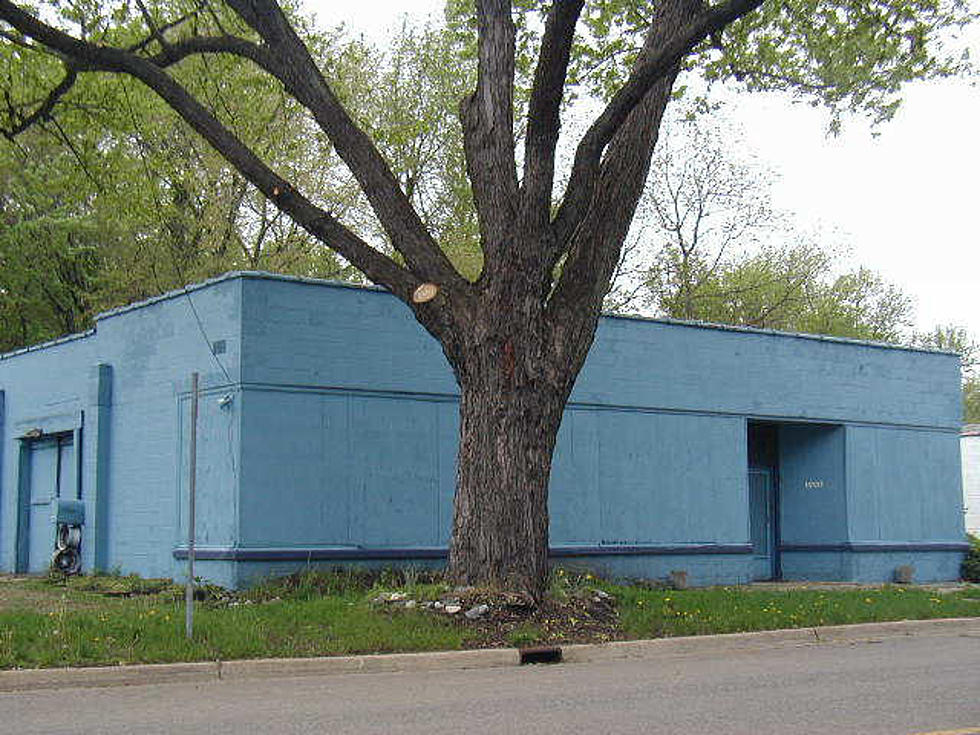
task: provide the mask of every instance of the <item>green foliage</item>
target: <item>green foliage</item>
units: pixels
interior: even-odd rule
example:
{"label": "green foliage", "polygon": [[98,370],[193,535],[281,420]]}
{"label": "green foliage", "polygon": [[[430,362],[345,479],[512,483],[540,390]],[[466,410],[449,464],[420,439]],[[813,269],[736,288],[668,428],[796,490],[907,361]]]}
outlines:
{"label": "green foliage", "polygon": [[[334,595],[362,595],[392,589],[411,590],[413,595],[420,590],[428,591],[437,589],[444,591],[445,587],[441,572],[410,567],[400,568],[387,567],[378,569],[355,567],[339,567],[331,570],[309,569],[289,575],[266,580],[246,590],[242,596],[255,601],[278,599],[301,600]],[[421,598],[428,600],[429,594],[421,594]]]}
{"label": "green foliage", "polygon": [[917,346],[954,352],[960,355],[963,384],[963,423],[980,423],[980,360],[980,345],[972,337],[965,328],[950,324],[936,326],[931,332],[914,335],[913,344]]}
{"label": "green foliage", "polygon": [[954,352],[960,355],[962,372],[966,378],[974,377],[980,364],[980,345],[971,336],[965,328],[952,324],[937,325],[932,331],[915,335],[913,339],[913,344],[926,348]]}
{"label": "green foliage", "polygon": [[597,576],[590,570],[577,567],[559,566],[552,571],[549,578],[548,593],[553,599],[561,600],[578,595],[594,587],[598,582]]}
{"label": "green foliage", "polygon": [[[337,82],[338,94],[384,155],[428,229],[463,275],[474,280],[482,268],[482,253],[479,246],[479,234],[463,151],[462,130],[455,111],[460,101],[475,85],[475,63],[468,49],[471,39],[464,34],[455,34],[441,27],[428,25],[412,26],[406,21],[385,48],[371,47],[361,40],[344,42],[341,54],[327,60],[329,77]],[[361,231],[369,231],[376,240],[388,241],[363,200],[360,205]],[[365,90],[384,90],[384,95],[365,94]],[[447,59],[459,60],[454,64],[446,64]]]}
{"label": "green foliage", "polygon": [[[0,584],[0,668],[98,665],[334,655],[404,651],[449,650],[482,645],[478,629],[443,614],[371,603],[380,588],[406,579],[401,571],[344,570],[321,572],[309,570],[238,593],[221,590],[196,607],[194,640],[185,639],[182,590],[167,580],[143,580],[133,576],[105,575],[73,577],[55,584],[41,580],[3,580]],[[781,590],[735,587],[671,590],[639,584],[619,585],[600,580],[587,572],[557,571],[553,578],[557,601],[601,589],[615,598],[622,637],[633,638],[706,634],[891,620],[976,616],[979,590],[969,589],[941,594],[931,588],[886,586],[864,589],[829,589],[820,585]],[[559,619],[521,621],[499,639],[514,647],[564,638]],[[425,599],[424,575],[414,574],[413,599]],[[980,558],[980,546],[975,538],[973,560]],[[446,587],[433,585],[433,594]]]}
{"label": "green foliage", "polygon": [[507,641],[510,646],[519,648],[533,645],[545,639],[545,632],[538,626],[530,624],[521,624],[507,634]]}
{"label": "green foliage", "polygon": [[[687,61],[687,68],[711,82],[734,81],[748,91],[785,91],[829,109],[832,129],[838,129],[843,113],[851,112],[869,115],[875,124],[890,119],[899,107],[901,86],[910,80],[943,77],[965,72],[969,68],[963,49],[950,42],[950,36],[976,18],[966,0],[906,0],[886,3],[810,0],[770,0],[697,50]],[[587,85],[592,92],[608,97],[622,82],[642,42],[656,6],[625,0],[604,0],[589,4],[584,17],[589,33],[577,46],[572,78]]]}
{"label": "green foliage", "polygon": [[[51,120],[37,124],[11,141],[0,138],[0,256],[0,352],[89,328],[96,313],[230,270],[263,270],[304,276],[361,280],[359,273],[283,215],[144,87],[122,76],[82,74]],[[458,123],[450,113],[472,77],[443,63],[454,54],[449,35],[436,28],[406,26],[390,48],[382,50],[338,32],[314,33],[306,27],[306,39],[355,115],[377,141],[423,218],[462,271],[474,279],[482,266]],[[385,239],[356,183],[307,113],[274,81],[251,66],[229,57],[194,57],[179,64],[175,76],[229,128],[287,178],[339,218],[384,245]],[[12,44],[0,44],[1,87],[9,104],[6,121],[0,105],[0,124],[10,127],[56,84],[63,72],[59,61],[45,55],[25,54]],[[136,39],[141,21],[120,6],[111,17],[91,7],[85,25],[119,43],[126,34]],[[216,25],[249,35],[226,9],[223,16],[197,18],[186,33],[216,33]],[[365,90],[382,90],[386,95],[365,94]]]}
{"label": "green foliage", "polygon": [[135,574],[124,575],[116,573],[104,574],[90,574],[71,577],[67,577],[57,572],[51,572],[45,580],[46,584],[63,589],[97,593],[103,595],[125,597],[143,595],[153,595],[165,592],[172,594],[182,591],[182,587],[175,586],[172,580],[164,578],[144,578]]}
{"label": "green foliage", "polygon": [[98,231],[91,217],[77,216],[70,205],[60,200],[44,180],[45,168],[14,167],[0,147],[0,245],[0,351],[44,340],[58,335],[80,331],[90,326],[90,298],[98,270]]}
{"label": "green foliage", "polygon": [[[669,136],[657,153],[638,217],[645,229],[636,242],[641,262],[646,251],[653,255],[638,268],[647,303],[660,314],[675,318],[898,343],[905,339],[912,320],[911,298],[865,267],[840,273],[838,253],[811,243],[796,231],[790,219],[770,207],[769,173],[744,154],[737,158],[738,131],[706,129],[700,117],[680,111],[668,126]],[[614,309],[623,288],[610,299]]]}
{"label": "green foliage", "polygon": [[980,423],[980,377],[975,377],[966,381],[963,386],[963,405],[964,423]]}
{"label": "green foliage", "polygon": [[[0,668],[99,665],[272,657],[320,656],[383,652],[457,649],[462,646],[462,633],[446,619],[410,610],[377,610],[370,604],[369,595],[351,589],[318,595],[285,597],[252,597],[230,593],[210,596],[195,612],[195,636],[191,642],[185,638],[183,596],[178,588],[149,589],[161,580],[144,580],[140,583],[137,578],[80,577],[59,585],[43,585],[50,593],[39,598],[25,597],[22,603],[10,598],[14,587],[22,591],[30,582],[6,582],[0,598]],[[115,594],[117,587],[132,594]]]}
{"label": "green foliage", "polygon": [[[44,251],[62,254],[86,248],[85,279],[70,280],[81,317],[55,324],[32,315],[38,330],[53,336],[88,325],[96,311],[154,294],[224,271],[239,268],[297,272],[306,275],[335,275],[339,267],[333,256],[283,217],[216,154],[181,124],[163,102],[134,81],[119,76],[82,74],[49,122],[41,121],[12,142],[0,141],[0,180],[5,180],[15,207],[33,214],[29,236]],[[257,140],[264,156],[303,186],[319,168],[321,160],[309,155],[306,124],[299,106],[263,74],[228,58],[188,58],[176,71],[178,78],[243,140]],[[29,106],[26,99],[41,99],[61,73],[59,60],[35,53],[27,56],[13,44],[0,45],[0,65],[10,80],[33,74],[34,78],[4,85],[9,126]],[[84,22],[91,36],[122,44],[139,38],[141,21],[134,7],[118,6],[111,13],[95,4],[88,6],[65,6],[65,23]],[[223,17],[196,18],[194,30],[205,33],[236,25],[226,10]],[[23,286],[16,291],[22,315],[32,303]],[[51,229],[51,220],[65,220],[68,231]],[[35,275],[43,281],[53,269],[35,269]],[[24,341],[22,334],[4,341]]]}
{"label": "green foliage", "polygon": [[[12,142],[0,142],[0,278],[0,351],[86,328],[96,312],[232,269],[258,269],[309,276],[361,279],[357,271],[293,224],[174,116],[165,104],[129,78],[84,72],[52,114]],[[448,0],[445,27],[405,25],[385,49],[337,31],[317,32],[295,2],[286,9],[336,92],[376,142],[433,235],[466,278],[475,279],[482,270],[482,255],[455,106],[474,87],[476,64],[474,1]],[[959,73],[967,67],[948,37],[974,17],[963,0],[909,0],[889,4],[776,0],[739,21],[691,55],[686,66],[711,82],[733,79],[748,90],[786,90],[829,107],[835,126],[844,111],[864,112],[878,122],[892,116],[904,81]],[[175,77],[246,144],[316,202],[383,249],[391,250],[362,193],[310,115],[273,80],[241,59],[218,55],[192,57],[175,66]],[[907,300],[867,271],[852,272],[811,292],[786,295],[773,285],[811,256],[799,250],[781,252],[779,273],[758,261],[723,261],[719,272],[708,261],[662,262],[660,267],[743,295],[696,309],[697,293],[664,295],[664,311],[689,318],[705,318],[891,340],[907,317]],[[597,0],[587,4],[575,43],[564,99],[567,107],[579,94],[607,97],[624,79],[657,8],[630,0]],[[0,43],[0,126],[11,128],[29,116],[64,76],[64,61],[12,35]],[[62,27],[103,43],[129,47],[147,36],[144,15],[129,3],[39,3]],[[184,18],[171,32],[171,41],[226,32],[255,40],[253,32],[224,5],[180,1],[146,6],[158,26]],[[518,35],[515,80],[516,136],[520,139],[547,2],[520,0],[513,4]],[[769,316],[784,300],[809,306],[787,317]],[[732,171],[729,183],[737,187],[745,172]],[[161,51],[155,40],[145,50]]]}
{"label": "green foliage", "polygon": [[961,569],[961,577],[965,581],[980,583],[980,537],[969,534],[970,548],[965,557]]}

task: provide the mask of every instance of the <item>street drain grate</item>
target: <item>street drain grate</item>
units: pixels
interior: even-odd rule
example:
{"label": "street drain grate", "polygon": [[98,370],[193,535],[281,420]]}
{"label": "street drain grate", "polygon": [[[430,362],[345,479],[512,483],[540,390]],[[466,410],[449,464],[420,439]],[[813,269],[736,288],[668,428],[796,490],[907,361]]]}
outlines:
{"label": "street drain grate", "polygon": [[562,652],[560,647],[547,647],[533,647],[523,648],[519,650],[521,665],[530,664],[556,664],[562,662]]}

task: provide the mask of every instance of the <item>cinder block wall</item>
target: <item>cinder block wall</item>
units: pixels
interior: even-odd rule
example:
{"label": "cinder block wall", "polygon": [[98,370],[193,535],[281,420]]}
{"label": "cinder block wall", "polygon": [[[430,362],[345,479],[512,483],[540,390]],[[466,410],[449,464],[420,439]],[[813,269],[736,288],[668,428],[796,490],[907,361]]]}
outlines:
{"label": "cinder block wall", "polygon": [[[97,389],[97,378],[93,369],[97,361],[93,334],[52,343],[41,349],[18,352],[0,359],[0,388],[3,392],[2,441],[0,445],[0,570],[13,571],[18,564],[17,541],[18,515],[20,509],[19,480],[24,471],[21,451],[25,441],[17,438],[37,429],[47,434],[73,432],[82,426],[85,415],[94,414]],[[94,510],[94,499],[88,491],[93,475],[89,470],[94,454],[94,444],[83,440],[81,449],[85,458],[81,482],[82,496],[89,511]],[[33,559],[33,568],[45,567],[47,562]],[[72,479],[71,495],[76,496],[77,482]],[[53,525],[49,524],[48,530],[53,541]],[[54,492],[53,482],[49,492]]]}
{"label": "cinder block wall", "polygon": [[[960,541],[956,512],[946,501],[959,489],[950,472],[958,413],[958,365],[955,356],[788,335],[609,317],[603,321],[566,413],[556,450],[551,489],[551,541],[560,556],[609,571],[659,577],[674,568],[690,568],[695,582],[747,580],[748,513],[745,434],[748,419],[780,423],[783,471],[783,540],[812,549],[787,557],[788,574],[839,577],[852,573],[843,545],[873,539],[850,506],[866,502],[865,493],[919,509],[920,531],[895,523],[889,539]],[[281,559],[297,558],[300,550],[355,549],[425,550],[444,547],[449,534],[457,425],[457,389],[440,349],[393,297],[379,292],[266,279],[246,279],[243,285],[243,407],[243,480],[240,513],[240,545],[261,560],[263,548]],[[866,432],[881,434],[877,455],[904,463],[879,490],[859,471],[867,450],[854,444]],[[908,432],[935,449],[920,457],[899,439]],[[816,473],[824,479],[819,493],[804,494],[800,484]],[[926,480],[924,465],[936,460],[944,467]],[[245,575],[286,567],[255,563]],[[836,547],[826,562],[820,547]]]}
{"label": "cinder block wall", "polygon": [[[30,425],[58,416],[83,417],[83,494],[90,518],[106,517],[101,536],[86,528],[85,565],[100,564],[145,574],[179,575],[186,527],[189,374],[198,370],[204,390],[199,424],[198,543],[207,559],[200,569],[225,585],[311,561],[407,559],[437,564],[450,530],[458,426],[457,388],[441,350],[397,300],[383,292],[255,274],[240,274],[100,317],[95,334],[0,360],[0,384],[5,400],[0,497],[0,567],[13,569],[19,435]],[[779,426],[782,541],[803,549],[783,554],[787,576],[881,577],[896,557],[853,550],[853,544],[958,543],[963,538],[958,453],[958,363],[954,356],[787,335],[606,317],[566,411],[556,450],[551,492],[551,537],[557,556],[614,573],[654,578],[685,568],[695,583],[746,581],[750,572],[746,429],[750,419]],[[957,553],[909,552],[931,576],[949,575]],[[807,479],[820,475],[820,492],[804,491]],[[208,341],[222,348],[213,356]]]}
{"label": "cinder block wall", "polygon": [[[224,279],[99,316],[95,331],[64,342],[0,358],[0,386],[5,396],[0,523],[0,569],[15,569],[19,437],[29,428],[40,427],[46,434],[80,426],[82,469],[79,491],[87,509],[83,538],[83,568],[135,572],[151,576],[172,576],[177,572],[172,552],[187,531],[180,513],[185,506],[187,409],[190,373],[199,372],[205,393],[201,410],[199,481],[201,508],[199,528],[203,542],[233,543],[236,537],[235,514],[237,479],[231,468],[238,463],[238,407],[234,403],[219,413],[213,396],[236,393],[239,377],[241,280]],[[208,341],[219,344],[220,355],[213,357]]]}

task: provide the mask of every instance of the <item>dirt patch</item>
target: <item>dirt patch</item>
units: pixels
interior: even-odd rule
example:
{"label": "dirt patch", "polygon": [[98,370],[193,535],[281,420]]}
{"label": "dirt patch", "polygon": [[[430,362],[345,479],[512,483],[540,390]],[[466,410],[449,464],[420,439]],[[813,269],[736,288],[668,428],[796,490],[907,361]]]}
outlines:
{"label": "dirt patch", "polygon": [[376,598],[373,603],[390,608],[417,608],[433,616],[450,620],[462,630],[464,647],[475,648],[549,646],[576,643],[596,643],[622,639],[615,597],[599,589],[578,588],[557,596],[548,596],[536,607],[528,597],[512,593],[466,588],[458,588],[434,600],[419,602],[402,593],[390,593]]}
{"label": "dirt patch", "polygon": [[61,595],[39,584],[38,579],[21,576],[0,575],[0,611],[7,612],[22,610],[31,611],[48,611],[61,600]]}
{"label": "dirt patch", "polygon": [[0,575],[0,612],[27,611],[47,613],[53,611],[74,611],[103,609],[114,604],[122,604],[126,598],[142,596],[155,599],[161,596],[173,597],[171,580],[143,580],[135,577],[85,576],[61,579],[54,579],[42,576]]}
{"label": "dirt patch", "polygon": [[537,607],[510,604],[505,600],[478,597],[472,602],[488,605],[488,611],[482,616],[470,620],[463,612],[458,623],[467,629],[466,646],[477,647],[526,646],[605,642],[622,638],[614,600],[610,595],[600,596],[593,591],[583,591],[563,599],[547,598]]}

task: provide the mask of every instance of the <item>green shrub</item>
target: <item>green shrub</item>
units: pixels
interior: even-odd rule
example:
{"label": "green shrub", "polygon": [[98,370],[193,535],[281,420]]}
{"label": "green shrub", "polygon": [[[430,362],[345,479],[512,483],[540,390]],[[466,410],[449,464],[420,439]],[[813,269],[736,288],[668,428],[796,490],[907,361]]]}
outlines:
{"label": "green shrub", "polygon": [[970,549],[967,553],[962,564],[961,575],[963,580],[971,582],[980,582],[980,537],[969,535],[970,545]]}

